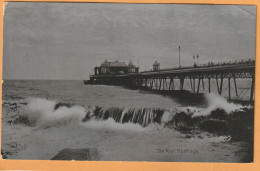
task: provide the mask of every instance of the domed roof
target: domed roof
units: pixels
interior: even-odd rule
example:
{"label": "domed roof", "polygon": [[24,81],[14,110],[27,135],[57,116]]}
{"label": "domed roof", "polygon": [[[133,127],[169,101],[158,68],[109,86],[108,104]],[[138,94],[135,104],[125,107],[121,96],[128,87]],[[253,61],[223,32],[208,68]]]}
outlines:
{"label": "domed roof", "polygon": [[128,66],[133,66],[134,67],[135,66],[132,61],[133,60],[130,60]]}
{"label": "domed roof", "polygon": [[127,67],[126,63],[125,62],[121,62],[117,61],[117,60],[113,62],[108,62],[106,59],[101,65],[101,67]]}
{"label": "domed roof", "polygon": [[156,66],[160,65],[156,60],[153,65]]}

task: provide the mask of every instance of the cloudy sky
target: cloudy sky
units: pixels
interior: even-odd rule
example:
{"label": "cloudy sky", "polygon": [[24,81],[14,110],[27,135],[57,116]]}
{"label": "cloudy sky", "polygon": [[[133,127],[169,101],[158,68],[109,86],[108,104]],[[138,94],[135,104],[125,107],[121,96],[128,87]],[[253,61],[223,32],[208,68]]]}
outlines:
{"label": "cloudy sky", "polygon": [[255,58],[255,33],[256,11],[255,6],[221,5],[188,5],[166,4],[120,4],[98,3],[47,3],[25,2],[10,2],[6,5],[4,18],[3,79],[81,79],[87,79],[94,66],[98,65],[106,59],[110,61],[118,60],[125,61],[132,59],[135,64],[139,62],[140,70],[151,69],[155,59],[161,63],[161,68],[178,67],[178,46],[181,45],[181,66],[193,65],[193,55],[200,54],[199,62],[234,60],[250,58]]}

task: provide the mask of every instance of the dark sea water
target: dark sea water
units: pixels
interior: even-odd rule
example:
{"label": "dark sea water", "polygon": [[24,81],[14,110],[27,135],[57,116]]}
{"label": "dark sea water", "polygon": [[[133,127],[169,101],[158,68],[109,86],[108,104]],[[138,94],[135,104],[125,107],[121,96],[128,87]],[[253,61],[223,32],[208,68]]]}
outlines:
{"label": "dark sea water", "polygon": [[169,108],[173,106],[179,107],[181,105],[169,98],[165,98],[159,95],[155,95],[150,93],[141,93],[137,90],[129,90],[121,87],[100,85],[84,85],[82,81],[41,81],[37,80],[31,81],[12,81],[6,80],[3,85],[3,100],[16,100],[25,99],[31,97],[48,99],[53,100],[60,102],[64,102],[76,104],[86,106],[97,105],[109,107],[152,107]]}
{"label": "dark sea water", "polygon": [[[167,95],[141,90],[132,90],[116,86],[94,85],[84,85],[82,81],[56,81],[24,80],[5,80],[3,84],[2,109],[2,153],[6,157],[12,159],[38,159],[49,160],[64,148],[97,148],[102,160],[133,161],[181,161],[186,162],[190,161],[197,162],[251,162],[253,132],[253,106],[229,102],[224,98],[214,93],[194,95],[186,93],[184,99],[182,95]],[[239,88],[239,92],[247,82],[241,82]]]}

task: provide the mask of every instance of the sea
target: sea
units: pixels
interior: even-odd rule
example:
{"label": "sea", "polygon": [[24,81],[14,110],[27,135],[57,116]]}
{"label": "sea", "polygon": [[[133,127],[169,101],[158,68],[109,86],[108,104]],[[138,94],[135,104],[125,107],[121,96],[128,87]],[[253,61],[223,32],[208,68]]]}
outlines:
{"label": "sea", "polygon": [[[100,161],[144,161],[167,162],[252,162],[253,150],[253,130],[254,104],[230,101],[214,92],[209,93],[205,92],[195,95],[190,92],[169,94],[145,90],[129,89],[125,87],[106,85],[84,85],[83,81],[71,80],[4,80],[2,86],[2,115],[1,152],[3,159],[50,160],[58,153],[65,148],[80,149],[97,149]],[[248,84],[248,80],[244,83],[238,83],[239,85]],[[239,86],[239,91],[244,90],[243,86]]]}

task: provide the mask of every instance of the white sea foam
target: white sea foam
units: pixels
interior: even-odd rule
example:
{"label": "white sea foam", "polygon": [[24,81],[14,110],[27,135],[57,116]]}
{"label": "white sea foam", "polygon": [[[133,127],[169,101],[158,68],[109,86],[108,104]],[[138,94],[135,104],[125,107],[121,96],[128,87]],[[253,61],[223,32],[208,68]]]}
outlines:
{"label": "white sea foam", "polygon": [[238,110],[242,108],[242,106],[238,104],[235,104],[231,102],[229,102],[223,97],[217,94],[216,94],[210,93],[212,94],[205,94],[206,99],[208,103],[209,104],[207,108],[201,111],[201,115],[206,115],[212,113],[210,112],[218,108],[223,109],[227,114],[231,114],[230,113]]}
{"label": "white sea foam", "polygon": [[112,130],[128,131],[137,132],[144,131],[148,129],[148,128],[140,126],[142,125],[131,123],[119,123],[115,122],[115,120],[111,118],[110,118],[106,120],[96,120],[92,119],[87,121],[88,122],[83,122],[80,124],[87,128],[94,129]]}
{"label": "white sea foam", "polygon": [[242,105],[231,103],[233,102],[228,102],[225,98],[217,94],[211,93],[209,94],[205,94],[206,102],[207,100],[208,106],[205,108],[193,107],[189,106],[187,107],[180,107],[176,108],[174,107],[170,109],[170,113],[175,114],[181,112],[183,112],[192,116],[192,117],[201,116],[206,116],[210,114],[213,111],[219,108],[219,109],[223,109],[227,114],[231,114],[229,113],[239,110],[243,107]]}
{"label": "white sea foam", "polygon": [[[90,107],[86,109],[81,106],[76,105],[71,107],[62,106],[56,109],[54,109],[57,102],[50,100],[38,98],[27,98],[27,105],[23,109],[22,115],[28,117],[30,122],[42,127],[47,127],[69,123],[73,121],[81,122],[81,120],[85,117],[87,112],[93,118],[95,107]],[[205,97],[208,102],[208,107],[206,108],[189,107],[175,108],[170,109],[170,111],[165,110],[161,120],[162,124],[169,122],[173,117],[175,113],[182,112],[189,114],[193,117],[200,116],[206,116],[210,114],[214,110],[218,108],[225,110],[225,112],[229,114],[233,111],[239,110],[242,106],[234,103],[229,103],[225,98],[220,96],[216,94],[206,94]],[[92,119],[82,124],[86,127],[93,128],[104,128],[124,130],[140,131],[143,127],[138,124],[130,123],[117,123],[114,119],[110,118],[107,120],[96,120],[92,118]],[[145,118],[144,117],[143,122],[150,118],[144,114]],[[122,122],[123,114],[119,120]],[[153,113],[149,113],[149,117],[153,115]],[[123,113],[127,111],[126,108]],[[148,125],[149,123],[145,124]]]}
{"label": "white sea foam", "polygon": [[228,114],[230,114],[230,113],[241,109],[242,107],[242,105],[231,103],[233,102],[228,102],[225,98],[217,94],[211,93],[209,94],[205,94],[205,97],[208,103],[208,107],[206,108],[192,108],[191,106],[190,110],[193,112],[192,117],[200,116],[204,116],[208,115],[214,110],[219,109],[217,108],[222,109]]}
{"label": "white sea foam", "polygon": [[84,108],[80,106],[74,106],[70,108],[63,106],[55,110],[54,109],[56,103],[55,101],[37,98],[31,98],[27,99],[27,104],[23,109],[22,115],[28,117],[31,123],[35,123],[39,126],[47,127],[61,124],[65,124],[72,121],[80,121],[85,117],[86,113]]}

